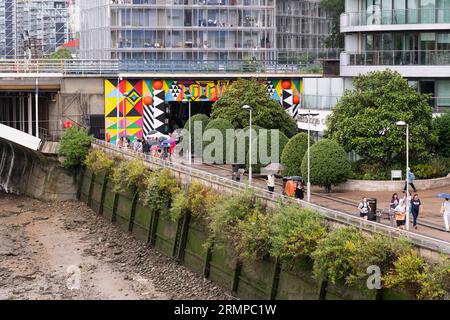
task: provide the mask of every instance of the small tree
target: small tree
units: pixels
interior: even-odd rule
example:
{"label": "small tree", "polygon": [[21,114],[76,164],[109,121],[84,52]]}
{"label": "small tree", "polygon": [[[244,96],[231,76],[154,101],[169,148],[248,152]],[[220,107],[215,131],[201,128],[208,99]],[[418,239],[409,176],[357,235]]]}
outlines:
{"label": "small tree", "polygon": [[72,54],[69,49],[65,48],[60,48],[50,56],[50,59],[72,59]]}
{"label": "small tree", "polygon": [[[346,182],[351,172],[351,166],[346,153],[342,147],[334,141],[326,139],[323,139],[313,145],[310,149],[310,154],[311,158],[310,163],[310,175],[311,183],[317,185],[325,187],[328,193],[331,191],[331,185]],[[307,171],[308,158],[305,152],[301,166],[301,172],[306,173]]]}
{"label": "small tree", "polygon": [[446,157],[450,157],[450,112],[439,115],[433,119],[433,128],[437,137],[436,150],[436,154]]}
{"label": "small tree", "polygon": [[[281,162],[285,167],[283,174],[289,176],[302,176],[301,166],[303,158],[307,150],[308,137],[306,133],[299,133],[292,137],[288,142],[283,150],[281,157]],[[311,145],[315,142],[311,139],[310,141]]]}
{"label": "small tree", "polygon": [[66,130],[63,134],[61,138],[59,150],[59,155],[64,157],[63,166],[69,169],[73,169],[77,168],[81,166],[88,152],[91,145],[92,140],[92,136],[88,134],[88,130],[81,127],[75,126]]}
{"label": "small tree", "polygon": [[397,72],[386,70],[361,75],[353,79],[354,90],[346,92],[333,109],[327,120],[327,136],[342,145],[347,152],[353,151],[373,163],[378,163],[388,167],[396,160],[404,161],[406,146],[405,127],[396,127],[395,123],[400,120],[407,122],[409,126],[409,149],[412,162],[428,158],[436,137],[432,129],[432,110],[428,103],[428,95],[419,93]]}
{"label": "small tree", "polygon": [[249,112],[241,107],[246,104],[252,107],[253,124],[268,129],[280,129],[286,136],[291,137],[297,132],[297,128],[295,120],[285,112],[284,108],[275,100],[268,96],[265,86],[261,83],[254,79],[250,80],[242,80],[234,81],[232,86],[222,93],[219,99],[214,103],[211,118],[220,118],[229,120],[235,128],[243,128],[249,125]]}
{"label": "small tree", "polygon": [[[205,129],[205,134],[209,133],[213,135],[205,140],[206,136],[204,137],[203,146],[203,157],[204,161],[209,162],[213,159],[217,163],[225,163],[230,161],[230,146],[227,141],[226,131],[234,128],[231,122],[225,119],[221,119],[217,118],[210,121]],[[222,142],[220,146],[222,150],[222,155],[219,160],[219,154],[215,154],[218,150],[214,146],[214,150],[209,155],[208,148],[209,145],[212,149],[214,145],[215,146],[219,146],[217,139],[222,139]],[[222,137],[217,137],[213,130],[218,130]],[[210,141],[204,141],[213,137],[215,137]]]}

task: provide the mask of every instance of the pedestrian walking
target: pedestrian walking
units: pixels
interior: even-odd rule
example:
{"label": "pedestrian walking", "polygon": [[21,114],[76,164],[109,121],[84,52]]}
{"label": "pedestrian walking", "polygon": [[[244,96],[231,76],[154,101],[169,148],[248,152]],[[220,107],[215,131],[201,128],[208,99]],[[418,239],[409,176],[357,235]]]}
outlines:
{"label": "pedestrian walking", "polygon": [[418,194],[416,193],[410,203],[410,206],[413,217],[413,226],[416,230],[417,228],[417,219],[422,207],[421,201],[419,198]]}
{"label": "pedestrian walking", "polygon": [[366,220],[368,219],[368,215],[370,208],[370,204],[367,202],[367,198],[365,197],[364,196],[358,206],[358,208],[360,213],[360,217]]}
{"label": "pedestrian walking", "polygon": [[395,218],[395,208],[398,206],[399,202],[399,198],[397,193],[394,193],[391,198],[389,212],[389,218],[392,223],[394,216]]}
{"label": "pedestrian walking", "polygon": [[441,209],[441,214],[443,214],[444,221],[445,225],[445,228],[446,232],[450,232],[450,198],[445,198],[445,200],[442,204]]}
{"label": "pedestrian walking", "polygon": [[272,193],[274,192],[275,184],[275,175],[273,173],[269,173],[267,176],[267,186],[269,193],[273,194]]}
{"label": "pedestrian walking", "polygon": [[409,181],[409,184],[413,189],[414,192],[416,192],[416,187],[414,185],[415,176],[413,172],[412,172],[410,168],[408,168],[408,170],[407,174],[408,178],[405,182],[404,189],[405,192],[407,188],[407,184]]}
{"label": "pedestrian walking", "polygon": [[304,186],[302,181],[301,179],[297,181],[296,186],[295,197],[298,199],[303,200],[304,198]]}
{"label": "pedestrian walking", "polygon": [[400,199],[398,206],[395,209],[395,216],[397,227],[401,229],[404,229],[406,218],[406,197]]}

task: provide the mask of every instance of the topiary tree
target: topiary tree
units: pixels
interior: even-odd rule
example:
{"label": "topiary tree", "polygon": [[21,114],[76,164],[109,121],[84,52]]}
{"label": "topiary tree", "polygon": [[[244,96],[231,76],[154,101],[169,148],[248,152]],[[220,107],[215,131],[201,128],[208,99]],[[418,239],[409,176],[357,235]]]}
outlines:
{"label": "topiary tree", "polygon": [[[203,161],[208,162],[221,163],[225,163],[230,162],[230,145],[227,141],[227,130],[232,129],[234,132],[234,128],[231,122],[225,119],[221,119],[217,118],[210,121],[205,129],[204,134],[203,148],[202,153],[203,157]],[[217,137],[216,132],[212,130],[217,130],[221,133],[221,137]],[[217,139],[222,139],[222,142],[220,143]],[[206,141],[210,139],[210,141]]]}
{"label": "topiary tree", "polygon": [[[310,175],[311,183],[317,185],[325,187],[328,193],[331,191],[331,185],[345,182],[351,173],[351,166],[346,153],[340,145],[334,141],[327,139],[323,139],[313,145],[310,149],[310,154],[311,158],[310,163]],[[301,172],[307,173],[308,158],[306,153],[302,159]]]}
{"label": "topiary tree", "polygon": [[[206,128],[206,127],[210,121],[210,119],[207,115],[203,114],[196,114],[192,116],[191,116],[190,120],[188,119],[184,127],[188,132],[185,134],[191,134],[191,148],[196,156],[201,156],[200,152],[199,154],[195,153],[196,151],[198,152],[199,150],[196,150],[195,145],[200,146],[202,145],[202,140],[203,134]],[[195,132],[194,131],[196,127],[196,121],[197,123],[197,127],[201,122],[201,135],[198,135],[198,134],[194,136]],[[191,133],[190,126],[191,122],[193,129]],[[188,139],[188,137],[184,135],[183,139]]]}
{"label": "topiary tree", "polygon": [[427,160],[436,140],[436,136],[432,129],[432,110],[428,103],[429,96],[418,92],[408,84],[407,80],[398,73],[390,70],[372,72],[353,78],[354,90],[346,92],[333,109],[327,120],[327,136],[342,145],[347,152],[354,151],[371,163],[377,163],[388,167],[397,160],[404,161],[406,147],[405,128],[396,126],[395,123],[400,120],[407,122],[409,126],[409,146],[411,162],[419,163],[421,159]]}
{"label": "topiary tree", "polygon": [[235,128],[244,128],[249,125],[249,112],[241,107],[246,104],[252,107],[252,124],[258,126],[269,129],[280,129],[286,136],[291,137],[297,132],[297,126],[295,120],[289,115],[285,111],[279,102],[268,96],[265,86],[261,83],[254,79],[250,80],[241,79],[233,82],[232,86],[222,93],[219,99],[214,103],[211,118],[220,118],[229,120],[233,124]]}
{"label": "topiary tree", "polygon": [[88,152],[92,142],[93,137],[88,134],[88,130],[84,128],[78,126],[74,126],[66,130],[61,137],[59,149],[59,155],[64,158],[63,165],[66,168],[71,169],[75,169],[81,166]]}
{"label": "topiary tree", "polygon": [[[283,132],[279,131],[276,133],[270,130],[260,129],[257,133],[257,137],[252,137],[252,172],[257,173],[261,173],[261,170],[266,166],[272,163],[280,163],[281,155],[285,147],[289,140]],[[249,164],[249,145],[246,145],[246,167],[248,170]],[[272,139],[274,139],[276,143],[274,147],[274,152],[272,155]],[[264,150],[266,148],[267,152]],[[264,157],[264,152],[266,154]]]}
{"label": "topiary tree", "polygon": [[50,59],[72,59],[72,54],[69,49],[65,48],[60,48],[50,56]]}
{"label": "topiary tree", "polygon": [[[308,138],[307,134],[302,132],[297,134],[289,140],[282,152],[281,158],[281,162],[285,167],[283,174],[287,176],[302,176],[301,164],[304,156],[307,151]],[[311,146],[315,142],[311,139],[310,139]]]}
{"label": "topiary tree", "polygon": [[450,157],[450,112],[447,112],[433,118],[433,129],[437,137],[437,141],[435,150],[438,155],[445,157]]}

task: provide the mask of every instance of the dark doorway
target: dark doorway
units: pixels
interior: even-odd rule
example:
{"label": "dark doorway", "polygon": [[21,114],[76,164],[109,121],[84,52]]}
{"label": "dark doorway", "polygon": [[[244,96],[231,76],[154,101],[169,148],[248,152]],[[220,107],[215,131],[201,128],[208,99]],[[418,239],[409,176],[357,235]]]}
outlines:
{"label": "dark doorway", "polygon": [[431,95],[429,99],[429,102],[430,106],[433,106],[433,99],[435,96],[435,82],[433,81],[423,80],[419,82],[419,87],[420,93],[429,94]]}
{"label": "dark doorway", "polygon": [[[172,101],[167,103],[168,105],[167,112],[168,110],[167,116],[169,124],[169,132],[173,132],[175,130],[179,128],[183,128],[188,119],[189,115],[189,104],[177,101]],[[192,101],[191,104],[191,116],[198,114],[205,114],[209,116],[211,114],[213,102],[209,101]]]}

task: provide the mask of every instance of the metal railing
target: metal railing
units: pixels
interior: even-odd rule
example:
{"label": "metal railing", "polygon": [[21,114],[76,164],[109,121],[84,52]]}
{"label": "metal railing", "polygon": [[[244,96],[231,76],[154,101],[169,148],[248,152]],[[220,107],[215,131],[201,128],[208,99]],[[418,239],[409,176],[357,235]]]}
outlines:
{"label": "metal railing", "polygon": [[378,51],[367,51],[360,53],[347,52],[349,59],[349,65],[450,65],[450,50],[382,50]]}
{"label": "metal railing", "polygon": [[377,25],[414,24],[450,23],[450,9],[393,9],[383,10],[377,6],[373,6],[365,11],[353,12],[346,12],[341,15],[341,26],[345,27],[354,26]]}
{"label": "metal railing", "polygon": [[267,201],[275,203],[281,200],[285,204],[290,203],[315,210],[327,219],[341,223],[354,226],[369,232],[383,234],[390,237],[397,237],[401,235],[407,238],[415,245],[432,250],[445,253],[450,255],[450,243],[445,241],[423,235],[405,231],[401,231],[390,226],[371,221],[367,221],[353,215],[304,201],[291,198],[278,193],[269,194],[265,189],[256,186],[252,186],[223,177],[183,164],[168,161],[146,155],[141,152],[120,148],[102,140],[95,139],[93,144],[116,152],[125,155],[141,159],[146,162],[168,169],[188,175],[204,181],[217,184],[223,186],[240,193],[244,190],[249,188],[254,191],[255,195]]}
{"label": "metal railing", "polygon": [[0,62],[0,74],[4,73],[13,74],[55,74],[63,76],[73,76],[96,75],[114,75],[118,73],[118,60],[103,60],[63,59],[2,59]]}
{"label": "metal railing", "polygon": [[259,73],[267,72],[280,73],[301,73],[303,71],[307,73],[308,64],[283,64],[279,63],[274,60],[128,60],[119,62],[119,69],[123,72],[141,72],[143,71],[156,72],[160,71],[165,72],[199,72],[206,73],[211,72],[218,73],[216,72]]}

